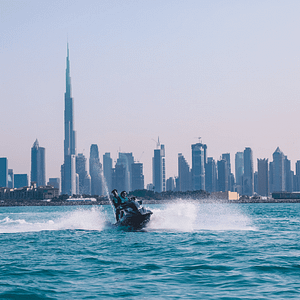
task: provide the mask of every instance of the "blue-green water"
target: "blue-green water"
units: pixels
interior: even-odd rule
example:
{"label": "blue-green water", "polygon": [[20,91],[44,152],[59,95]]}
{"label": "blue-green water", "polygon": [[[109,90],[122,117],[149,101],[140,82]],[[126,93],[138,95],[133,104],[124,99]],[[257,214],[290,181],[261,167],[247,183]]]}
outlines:
{"label": "blue-green water", "polygon": [[148,228],[143,232],[128,232],[112,227],[113,217],[111,207],[13,207],[0,209],[0,299],[105,299],[114,298],[143,299],[300,299],[300,246],[299,242],[300,222],[300,204],[213,204],[175,203],[166,205],[147,205],[154,213]]}

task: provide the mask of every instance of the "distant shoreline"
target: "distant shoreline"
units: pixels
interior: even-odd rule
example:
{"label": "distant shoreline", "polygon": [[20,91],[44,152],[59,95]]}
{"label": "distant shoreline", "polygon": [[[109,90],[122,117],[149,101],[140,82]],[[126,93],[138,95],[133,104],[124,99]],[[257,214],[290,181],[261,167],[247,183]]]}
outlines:
{"label": "distant shoreline", "polygon": [[[253,204],[258,203],[256,204],[267,203],[265,204],[272,203],[300,203],[300,199],[273,199],[273,198],[265,200],[266,199],[254,199],[236,200],[214,199],[210,198],[206,199],[180,199],[175,199],[157,200],[141,199],[144,204],[163,204],[181,202],[207,203],[211,203],[222,204],[226,203],[229,204]],[[0,207],[9,207],[32,206],[85,206],[106,205],[110,205],[110,202],[106,200],[94,201],[56,201],[34,200],[0,200]]]}

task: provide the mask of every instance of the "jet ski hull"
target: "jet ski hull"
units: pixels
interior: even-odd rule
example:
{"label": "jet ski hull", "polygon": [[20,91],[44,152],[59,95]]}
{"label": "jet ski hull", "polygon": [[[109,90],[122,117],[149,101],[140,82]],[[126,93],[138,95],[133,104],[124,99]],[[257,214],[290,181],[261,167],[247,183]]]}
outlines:
{"label": "jet ski hull", "polygon": [[148,212],[144,214],[132,214],[123,216],[116,224],[116,225],[120,226],[129,227],[132,229],[136,230],[144,228],[150,220],[150,219],[152,212]]}

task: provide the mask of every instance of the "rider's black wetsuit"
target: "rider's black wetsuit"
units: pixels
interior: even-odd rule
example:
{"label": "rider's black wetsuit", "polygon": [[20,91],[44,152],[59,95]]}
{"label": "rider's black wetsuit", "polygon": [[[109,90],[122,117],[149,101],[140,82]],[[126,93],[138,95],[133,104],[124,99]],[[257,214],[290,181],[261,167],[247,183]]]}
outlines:
{"label": "rider's black wetsuit", "polygon": [[133,211],[138,212],[138,209],[135,203],[134,204],[135,197],[134,197],[130,199],[125,195],[125,197],[120,197],[117,191],[118,190],[113,190],[112,193],[112,198],[113,202],[116,212],[116,221],[118,222],[120,218],[120,213],[122,206],[123,205],[131,208]]}
{"label": "rider's black wetsuit", "polygon": [[120,207],[122,203],[122,202],[118,194],[117,193],[113,193],[112,199],[114,206],[116,210],[116,218],[117,222],[119,220],[120,212]]}

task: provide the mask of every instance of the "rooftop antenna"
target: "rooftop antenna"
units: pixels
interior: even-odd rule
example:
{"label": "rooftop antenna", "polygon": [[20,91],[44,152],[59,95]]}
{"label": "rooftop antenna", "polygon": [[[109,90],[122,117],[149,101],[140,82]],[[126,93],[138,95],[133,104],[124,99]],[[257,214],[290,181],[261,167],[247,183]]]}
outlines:
{"label": "rooftop antenna", "polygon": [[160,145],[159,136],[157,141],[153,139],[151,140],[155,141],[157,149],[161,148],[160,147]]}
{"label": "rooftop antenna", "polygon": [[202,143],[201,137],[195,137],[193,138],[197,138],[199,143]]}

